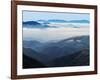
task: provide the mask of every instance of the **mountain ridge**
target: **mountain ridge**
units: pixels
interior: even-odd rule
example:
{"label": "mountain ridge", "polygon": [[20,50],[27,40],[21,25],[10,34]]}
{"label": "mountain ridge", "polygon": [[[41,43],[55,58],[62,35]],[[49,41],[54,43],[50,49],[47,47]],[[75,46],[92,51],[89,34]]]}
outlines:
{"label": "mountain ridge", "polygon": [[[84,49],[89,49],[89,36],[84,36],[78,37],[80,36],[71,38],[67,39],[64,39],[60,41],[48,43],[41,43],[40,41],[40,45],[38,41],[38,43],[31,46],[27,46],[26,44],[26,47],[24,46],[26,48],[32,48],[30,49],[34,50],[40,54],[38,58],[40,58],[39,62],[40,61],[42,61],[41,58],[42,56],[44,58],[43,61],[47,58],[48,58],[45,62],[45,63],[49,63],[47,62],[56,58],[60,57],[64,55],[67,55],[74,54],[74,53]],[[28,51],[27,49],[26,52]],[[30,44],[32,44],[31,42]],[[24,44],[25,46],[25,43]]]}

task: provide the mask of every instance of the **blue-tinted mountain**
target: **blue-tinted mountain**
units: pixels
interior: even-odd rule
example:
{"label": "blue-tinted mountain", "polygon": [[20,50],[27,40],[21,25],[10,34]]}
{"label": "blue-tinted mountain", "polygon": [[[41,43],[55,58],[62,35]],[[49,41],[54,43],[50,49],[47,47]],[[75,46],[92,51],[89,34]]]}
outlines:
{"label": "blue-tinted mountain", "polygon": [[50,58],[50,60],[55,58],[56,57],[60,57],[64,55],[67,55],[72,54],[83,49],[89,49],[89,36],[83,36],[79,37],[75,37],[67,39],[62,40],[54,43],[48,43],[50,44],[46,43],[46,45],[40,47],[40,50],[38,47],[39,51],[39,52],[43,53],[48,56],[48,61]]}
{"label": "blue-tinted mountain", "polygon": [[42,20],[36,20],[42,22],[46,22],[48,20],[44,20],[40,19]]}
{"label": "blue-tinted mountain", "polygon": [[89,21],[87,20],[71,20],[66,22],[73,23],[89,23]]}
{"label": "blue-tinted mountain", "polygon": [[55,19],[52,19],[48,20],[37,20],[40,22],[49,23],[53,22],[62,23],[91,23],[87,20],[67,20]]}
{"label": "blue-tinted mountain", "polygon": [[[23,68],[37,68],[52,67],[57,67],[72,66],[85,66],[89,65],[89,50],[87,49],[83,49],[83,50],[76,52],[73,54],[67,55],[67,54],[62,56],[58,58],[52,59],[54,60],[48,61],[46,64],[45,61],[49,59],[48,58],[47,56],[44,56],[44,58],[42,57],[41,57],[42,59],[41,58],[42,61],[39,61],[38,59],[39,57],[38,56],[40,56],[39,54],[36,56],[38,57],[34,56],[35,57],[30,57],[25,54],[27,53],[23,53]],[[37,53],[34,52],[34,51],[31,53],[36,54],[37,54]],[[45,58],[44,62],[43,62],[42,58],[43,60]]]}
{"label": "blue-tinted mountain", "polygon": [[43,43],[39,43],[41,42],[35,40],[31,41],[25,41],[24,39],[23,44],[24,48],[33,48],[37,46],[39,46]]}
{"label": "blue-tinted mountain", "polygon": [[43,62],[43,60],[45,57],[45,55],[40,53],[33,49],[29,48],[23,48],[23,53],[27,56],[31,58],[35,59],[41,62]]}
{"label": "blue-tinted mountain", "polygon": [[[63,20],[55,19],[52,19],[48,20],[41,20],[33,21],[29,21],[23,22],[23,28],[42,28],[40,29],[49,28],[60,28],[57,26],[49,26],[49,24],[54,22],[57,23],[89,23],[89,21],[87,20]],[[68,27],[66,26],[70,27],[78,28],[79,27],[74,25],[74,24],[69,24],[67,25],[65,26]],[[62,27],[63,27],[63,26],[62,25]]]}
{"label": "blue-tinted mountain", "polygon": [[24,47],[33,49],[34,50],[47,56],[49,61],[50,60],[51,60],[57,57],[62,57],[60,56],[72,54],[79,51],[83,49],[89,49],[89,36],[80,36],[78,37],[74,37],[67,39],[62,40],[55,42],[42,43],[35,41],[28,41],[30,42],[24,41]]}
{"label": "blue-tinted mountain", "polygon": [[[33,41],[26,42],[28,41],[24,41],[24,48],[23,50],[25,55],[26,55],[41,62],[43,64],[45,64],[45,66],[50,66],[48,67],[52,66],[50,67],[55,66],[60,66],[59,64],[55,64],[57,60],[59,62],[60,60],[62,64],[60,65],[63,66],[70,66],[72,65],[71,63],[73,63],[73,65],[77,65],[75,66],[80,65],[85,65],[87,64],[84,62],[88,62],[88,55],[86,54],[89,54],[89,36],[77,36],[79,37],[74,37],[66,39],[60,40],[61,41],[49,42],[44,43],[36,41],[31,42]],[[65,64],[69,62],[69,60],[73,59],[72,58],[71,56],[75,57],[72,62],[67,65]],[[63,59],[65,60],[65,58],[67,62],[62,63]],[[82,61],[79,59],[85,59],[86,60]],[[31,46],[29,47],[29,45],[33,45]],[[75,59],[76,61],[75,63],[74,61]],[[79,60],[81,61],[79,62],[77,62]],[[82,63],[82,64],[79,63],[83,62]],[[27,48],[28,46],[29,48]],[[67,60],[68,59],[68,62]]]}
{"label": "blue-tinted mountain", "polygon": [[54,66],[59,66],[57,67],[66,66],[85,66],[89,65],[89,50],[87,49],[83,49],[83,50],[76,52],[73,54],[69,55],[65,55],[61,57],[57,58],[51,62],[51,65]]}
{"label": "blue-tinted mountain", "polygon": [[35,21],[26,21],[28,22],[23,22],[23,28],[37,28],[41,26],[41,24]]}
{"label": "blue-tinted mountain", "polygon": [[28,22],[23,22],[23,27],[26,28],[42,28],[40,29],[45,28],[49,28],[51,27],[46,24],[48,23],[40,23],[36,21],[26,21]]}
{"label": "blue-tinted mountain", "polygon": [[49,23],[48,20],[36,20],[39,22],[45,23]]}
{"label": "blue-tinted mountain", "polygon": [[47,21],[50,22],[55,22],[59,23],[66,22],[65,20],[61,20],[55,19],[51,19]]}
{"label": "blue-tinted mountain", "polygon": [[26,21],[28,22],[23,22],[23,25],[41,25],[41,24],[35,21]]}

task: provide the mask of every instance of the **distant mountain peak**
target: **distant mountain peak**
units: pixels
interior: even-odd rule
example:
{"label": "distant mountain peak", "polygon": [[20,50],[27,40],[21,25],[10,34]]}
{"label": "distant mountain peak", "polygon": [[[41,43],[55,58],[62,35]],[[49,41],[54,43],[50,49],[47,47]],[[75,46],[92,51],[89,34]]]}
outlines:
{"label": "distant mountain peak", "polygon": [[66,22],[75,23],[89,23],[89,21],[87,20],[71,20]]}
{"label": "distant mountain peak", "polygon": [[23,22],[23,25],[42,25],[36,21],[25,21],[27,22]]}
{"label": "distant mountain peak", "polygon": [[37,20],[40,22],[44,22],[48,23],[51,22],[64,23],[91,23],[87,20],[68,20],[56,19],[50,19],[48,20]]}
{"label": "distant mountain peak", "polygon": [[56,19],[52,19],[48,20],[48,22],[66,22],[66,20]]}

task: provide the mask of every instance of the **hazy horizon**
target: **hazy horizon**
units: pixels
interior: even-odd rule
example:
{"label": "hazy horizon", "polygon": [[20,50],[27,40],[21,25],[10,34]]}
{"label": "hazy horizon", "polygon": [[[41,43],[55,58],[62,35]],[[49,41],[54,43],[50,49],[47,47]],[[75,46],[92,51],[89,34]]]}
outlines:
{"label": "hazy horizon", "polygon": [[[40,27],[35,26],[37,25],[28,25],[33,27],[29,28],[28,27],[26,28],[24,24],[23,28],[23,40],[35,40],[44,42],[51,41],[66,39],[71,37],[80,36],[89,35],[89,27],[90,27],[89,23],[69,23],[71,24],[64,22],[66,23],[55,23],[51,22],[45,26],[47,27],[45,29],[44,26],[39,25]],[[51,20],[53,19],[64,20],[68,21],[73,20],[86,20],[90,21],[90,14],[86,13],[85,14],[83,13],[68,13],[70,12],[66,13],[68,12],[63,13],[45,12],[27,11],[23,11],[23,22],[26,21],[30,21],[43,20],[47,20],[51,19]]]}

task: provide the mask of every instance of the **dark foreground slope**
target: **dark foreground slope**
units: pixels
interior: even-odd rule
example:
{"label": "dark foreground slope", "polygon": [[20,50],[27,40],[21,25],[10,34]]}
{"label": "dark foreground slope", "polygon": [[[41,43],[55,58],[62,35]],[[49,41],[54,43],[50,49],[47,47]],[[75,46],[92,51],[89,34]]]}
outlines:
{"label": "dark foreground slope", "polygon": [[44,64],[43,64],[37,60],[29,57],[24,54],[23,55],[23,68],[38,68],[45,67]]}

